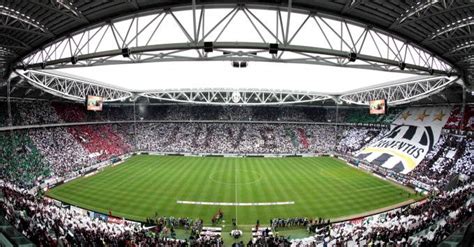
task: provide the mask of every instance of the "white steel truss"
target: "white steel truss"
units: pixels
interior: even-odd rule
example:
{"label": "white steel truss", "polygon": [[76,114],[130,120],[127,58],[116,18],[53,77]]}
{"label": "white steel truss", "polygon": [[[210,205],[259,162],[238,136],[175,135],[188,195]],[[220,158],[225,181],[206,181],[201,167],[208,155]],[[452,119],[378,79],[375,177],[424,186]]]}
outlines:
{"label": "white steel truss", "polygon": [[413,80],[413,79],[403,82],[399,82],[392,85],[388,84],[379,87],[352,92],[343,95],[338,98],[350,104],[368,105],[371,100],[385,99],[389,105],[400,105],[419,100],[427,97],[442,90],[458,79],[458,77],[435,76],[437,77],[425,77]]}
{"label": "white steel truss", "polygon": [[166,101],[200,104],[214,104],[225,105],[229,104],[238,105],[269,105],[276,104],[280,105],[284,104],[303,103],[307,103],[331,99],[331,96],[316,93],[300,92],[285,92],[256,90],[248,89],[233,90],[229,89],[204,89],[202,90],[171,90],[141,93],[140,96]]}
{"label": "white steel truss", "polygon": [[15,74],[36,87],[56,96],[76,101],[83,101],[87,95],[102,96],[104,101],[135,100],[139,97],[151,98],[163,101],[202,104],[227,105],[277,105],[301,103],[308,103],[327,100],[333,100],[337,103],[344,101],[349,104],[368,105],[370,100],[381,99],[386,99],[390,105],[398,105],[413,102],[439,92],[459,79],[454,76],[419,76],[398,81],[388,82],[381,85],[348,92],[341,95],[334,95],[316,92],[272,90],[215,88],[211,89],[176,89],[136,92],[130,92],[123,89],[113,88],[85,78],[78,78],[65,74],[50,73],[46,70],[40,71],[33,70],[21,71],[16,70]]}
{"label": "white steel truss", "polygon": [[84,101],[88,95],[99,96],[103,97],[105,102],[124,100],[131,97],[132,93],[120,89],[116,89],[84,80],[60,75],[47,73],[42,71],[29,70],[27,71],[15,71],[16,74],[27,81],[32,85],[49,93],[56,96],[76,101]]}
{"label": "white steel truss", "polygon": [[17,68],[57,68],[73,66],[93,66],[109,64],[137,63],[167,61],[196,61],[209,60],[232,61],[237,60],[316,64],[360,68],[389,71],[403,71],[408,73],[427,74],[441,74],[458,73],[448,62],[428,51],[390,33],[344,18],[292,8],[290,0],[288,7],[237,4],[231,5],[196,5],[136,14],[116,19],[87,28],[58,39],[26,56],[17,64]]}

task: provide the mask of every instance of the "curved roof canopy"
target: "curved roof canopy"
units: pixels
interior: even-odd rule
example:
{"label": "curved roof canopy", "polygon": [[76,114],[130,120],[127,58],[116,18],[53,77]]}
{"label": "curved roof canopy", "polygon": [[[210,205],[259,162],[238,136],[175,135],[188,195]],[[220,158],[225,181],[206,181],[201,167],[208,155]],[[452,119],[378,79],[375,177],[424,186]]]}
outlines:
{"label": "curved roof canopy", "polygon": [[457,74],[456,70],[443,59],[430,51],[412,43],[408,40],[372,26],[345,18],[293,8],[290,1],[289,7],[272,8],[274,6],[250,6],[238,4],[234,5],[210,6],[206,5],[164,9],[139,13],[113,19],[85,28],[53,41],[22,58],[16,65],[25,68],[54,68],[72,66],[92,66],[121,63],[139,63],[157,61],[243,60],[252,61],[267,61],[293,63],[309,63],[392,71],[396,69],[405,70],[415,73],[446,74]]}
{"label": "curved roof canopy", "polygon": [[[248,62],[249,70],[254,62],[273,62],[329,65],[418,74],[450,75],[455,74],[462,75],[465,82],[470,82],[474,56],[472,47],[474,40],[471,30],[474,23],[474,3],[470,1],[441,0],[399,1],[365,1],[361,0],[337,1],[283,1],[279,0],[257,1],[228,1],[224,0],[180,1],[121,0],[114,1],[44,0],[26,1],[0,1],[0,8],[0,58],[0,66],[10,64],[29,69],[49,69],[110,64],[158,62],[163,61],[207,61]],[[408,77],[395,75],[393,79],[400,79]]]}

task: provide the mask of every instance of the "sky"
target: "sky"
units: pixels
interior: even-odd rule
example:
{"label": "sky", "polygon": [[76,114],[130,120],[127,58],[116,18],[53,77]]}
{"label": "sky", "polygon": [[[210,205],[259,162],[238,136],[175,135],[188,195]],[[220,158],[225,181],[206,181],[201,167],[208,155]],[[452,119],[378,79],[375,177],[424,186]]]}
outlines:
{"label": "sky", "polygon": [[229,61],[206,61],[204,62],[165,62],[87,67],[60,69],[59,71],[65,73],[95,80],[103,83],[132,91],[146,91],[180,89],[264,89],[287,91],[317,92],[319,93],[338,94],[357,89],[411,77],[414,74],[388,72],[371,70],[304,64],[260,62],[249,62],[247,68],[234,68]]}

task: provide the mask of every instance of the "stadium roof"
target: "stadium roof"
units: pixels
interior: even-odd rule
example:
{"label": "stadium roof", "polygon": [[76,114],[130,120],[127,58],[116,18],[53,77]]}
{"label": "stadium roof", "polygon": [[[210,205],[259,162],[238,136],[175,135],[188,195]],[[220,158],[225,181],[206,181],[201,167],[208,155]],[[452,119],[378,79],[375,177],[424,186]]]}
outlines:
{"label": "stadium roof", "polygon": [[[373,35],[371,51],[356,51],[362,59],[367,58],[370,63],[363,64],[356,62],[348,66],[373,67],[382,70],[398,60],[406,61],[408,73],[426,72],[431,69],[441,72],[460,74],[467,84],[472,80],[473,52],[474,36],[471,32],[474,21],[474,3],[470,1],[431,1],[366,1],[362,0],[340,1],[282,1],[278,0],[262,1],[169,1],[119,0],[115,1],[34,0],[30,1],[0,1],[0,65],[4,69],[0,73],[7,74],[8,65],[16,66],[34,61],[60,68],[67,67],[61,57],[56,54],[59,59],[45,59],[48,47],[61,47],[60,40],[64,37],[69,37],[69,49],[72,43],[79,47],[83,41],[79,40],[79,34],[94,34],[94,28],[98,29],[106,23],[114,23],[113,27],[119,29],[120,19],[129,30],[134,19],[143,18],[159,14],[156,10],[168,11],[173,10],[171,19],[180,19],[184,28],[193,24],[178,12],[190,12],[190,7],[199,8],[194,14],[200,15],[199,7],[205,7],[209,13],[214,8],[248,8],[253,11],[242,11],[234,18],[253,19],[249,15],[258,15],[265,23],[264,10],[276,8],[280,16],[282,34],[284,30],[286,21],[291,18],[283,11],[292,12],[292,23],[304,23],[306,16],[310,16],[316,21],[311,24],[318,26],[326,40],[335,39],[325,35],[330,33],[342,35],[348,32],[362,36],[361,30],[357,31],[357,26],[362,23],[366,29],[374,28],[374,32],[367,31],[368,35]],[[338,53],[332,51],[316,57],[319,63],[328,62]],[[347,38],[341,38],[340,50],[345,53],[353,52]],[[388,53],[382,64],[376,64],[381,59],[373,59],[374,54]],[[269,34],[257,31],[254,35],[265,40]],[[393,79],[402,79],[412,75],[392,74]],[[386,51],[379,51],[377,44],[381,47],[384,42],[387,46]],[[235,56],[243,56],[229,46],[228,52],[236,52]],[[250,52],[262,47],[256,45],[248,48]],[[290,28],[296,33],[300,24],[296,24]],[[124,43],[135,43],[123,37]],[[405,44],[404,59],[400,57]],[[425,57],[426,61],[420,63],[420,58]],[[215,42],[216,46],[228,46]],[[132,52],[138,49],[130,45]],[[230,36],[227,40],[230,41],[236,37]],[[318,54],[327,51],[319,49]],[[115,83],[109,80],[101,80],[110,83]],[[157,52],[153,58],[160,57]],[[250,24],[258,25],[255,20]],[[297,57],[288,57],[294,61]],[[385,42],[392,42],[391,47]],[[121,33],[117,29],[115,35]],[[309,40],[303,36],[301,40]],[[303,42],[297,45],[307,45]],[[318,46],[324,48],[324,43]],[[115,62],[120,64],[120,58]],[[69,55],[66,60],[70,62]],[[248,70],[254,65],[250,64]],[[98,80],[102,78],[92,78]]]}

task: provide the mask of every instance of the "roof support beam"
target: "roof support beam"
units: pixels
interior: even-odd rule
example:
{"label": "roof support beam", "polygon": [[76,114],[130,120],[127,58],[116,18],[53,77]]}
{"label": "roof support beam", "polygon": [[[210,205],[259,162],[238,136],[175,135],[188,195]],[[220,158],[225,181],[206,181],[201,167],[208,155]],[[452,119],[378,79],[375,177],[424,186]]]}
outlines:
{"label": "roof support beam", "polygon": [[434,39],[431,39],[422,41],[422,44],[430,44],[444,42],[448,41],[452,41],[468,39],[472,39],[473,37],[473,35],[471,34],[467,35],[459,35],[450,37],[446,37]]}
{"label": "roof support beam", "polygon": [[401,105],[420,100],[441,91],[459,79],[459,77],[449,77],[440,76],[436,77],[431,77],[411,78],[405,81],[391,84],[387,83],[386,85],[378,87],[360,90],[360,91],[351,92],[340,96],[340,99],[350,104],[368,105],[371,100],[385,99],[389,105]]}
{"label": "roof support beam", "polygon": [[50,33],[48,29],[41,23],[36,20],[32,17],[24,13],[21,13],[12,9],[7,6],[3,5],[0,5],[0,22],[4,25],[11,25],[17,22],[17,23],[21,23],[21,25],[25,27],[23,28],[36,29],[45,33]]}
{"label": "roof support beam", "polygon": [[25,48],[26,49],[31,49],[31,47],[27,44],[22,41],[15,38],[10,35],[5,35],[7,34],[0,33],[0,37],[13,41],[18,44]]}
{"label": "roof support beam", "polygon": [[88,95],[100,96],[103,97],[105,102],[124,100],[132,96],[132,93],[120,89],[116,89],[97,84],[93,82],[66,76],[33,70],[28,70],[26,71],[15,71],[14,73],[19,77],[25,80],[33,86],[45,92],[47,92],[55,96],[60,97],[79,102],[83,102]]}
{"label": "roof support beam", "polygon": [[51,7],[50,5],[46,4],[43,3],[38,0],[30,0],[30,2],[48,10],[58,14],[64,15],[77,21],[81,23],[89,23],[87,19],[78,11],[74,11],[74,12],[67,8],[68,11],[64,11],[60,10],[59,6],[64,6],[61,4],[67,4],[65,3],[61,3],[60,4],[58,0],[50,0],[50,1],[55,7]]}
{"label": "roof support beam", "polygon": [[28,48],[21,46],[16,45],[0,44],[0,46],[5,48],[12,49],[16,49],[25,51],[29,49]]}
{"label": "roof support beam", "polygon": [[[461,10],[474,7],[474,3],[467,3],[469,4],[464,4],[453,8],[451,3],[448,8],[444,7],[438,7],[436,12],[429,14],[425,14],[428,12],[424,10],[423,14],[420,14],[416,16],[412,16],[411,18],[405,18],[405,20],[401,22],[399,21],[406,16],[408,15],[406,14],[403,15],[395,21],[390,27],[390,29],[393,29],[400,28],[403,26],[416,22],[420,22],[440,15],[444,15],[449,12],[452,12],[457,10]],[[450,0],[448,1],[452,2],[455,0]],[[439,6],[437,5],[442,6],[441,4],[436,5]],[[426,0],[424,1],[427,2]],[[435,7],[437,6],[432,6]]]}
{"label": "roof support beam", "polygon": [[[348,59],[348,53],[344,51],[323,48],[291,45],[277,49],[286,52],[310,54],[315,56],[313,60],[324,60],[324,56],[319,59],[317,55],[336,56],[332,59]],[[150,52],[185,51],[196,49],[200,50],[204,48],[204,42],[193,46],[188,43],[181,44],[175,44],[153,45],[141,47],[130,48],[130,53],[135,54],[146,54]],[[122,56],[122,49],[113,50],[81,55],[77,56],[78,60],[86,62],[76,64],[75,66],[85,66],[109,64],[116,64],[131,63],[123,60],[115,62],[109,59],[105,60],[97,60],[97,58]],[[214,42],[214,49],[267,50],[269,45],[264,43],[244,42]],[[373,64],[366,69],[378,69],[376,64],[393,66],[395,67],[386,67],[386,70],[392,70],[399,67],[399,61],[363,54],[358,54],[357,59]],[[179,58],[172,55],[168,57],[165,54],[161,53],[155,56],[153,61],[160,59],[163,61],[190,61],[211,60],[215,61],[219,60],[226,61],[233,61],[235,58],[223,56],[209,57],[187,57],[183,56]],[[49,66],[53,68],[67,67],[67,64],[71,62],[70,57],[66,58],[46,61],[43,63],[32,63],[26,64],[26,68],[38,68],[44,66]],[[278,57],[270,58],[255,55],[246,57],[246,61],[289,62],[298,62],[298,60],[287,60]],[[431,68],[413,64],[406,64],[406,69],[411,69],[413,74],[417,71],[424,72],[431,72],[441,74],[448,73],[448,71],[436,70],[432,70]],[[151,62],[152,58],[143,56],[143,58],[134,60],[133,63],[146,62]],[[339,64],[339,66],[350,67],[358,67],[361,65],[348,63],[344,64]],[[19,65],[18,68],[24,67]]]}
{"label": "roof support beam", "polygon": [[17,31],[24,32],[26,33],[49,38],[53,38],[54,36],[53,34],[49,33],[41,32],[28,29],[20,28],[7,25],[4,25],[0,24],[0,29],[12,30]]}
{"label": "roof support beam", "polygon": [[[394,35],[363,24],[342,18],[319,13],[314,13],[299,9],[294,9],[290,0],[287,6],[260,11],[241,4],[233,5],[220,9],[222,16],[212,21],[209,29],[204,31],[204,20],[212,20],[206,17],[206,5],[199,6],[201,11],[198,23],[197,18],[197,6],[194,0],[191,6],[156,11],[145,15],[136,14],[96,25],[79,31],[55,41],[25,57],[16,67],[67,67],[73,61],[75,66],[95,66],[109,64],[136,63],[158,61],[187,61],[216,60],[231,61],[240,55],[232,52],[238,51],[245,56],[245,61],[294,62],[316,63],[335,66],[360,67],[379,70],[384,68],[388,71],[398,70],[401,63],[409,72],[422,74],[433,73],[440,74],[457,73],[448,62],[428,51]],[[179,29],[183,35],[170,42],[161,42],[155,41],[164,38]],[[205,41],[213,41],[214,53],[201,54]],[[278,55],[268,53],[272,39],[278,44]],[[231,38],[237,33],[256,34],[251,38]],[[313,41],[301,37],[317,34],[319,40]],[[130,59],[123,59],[123,48],[130,52]],[[364,1],[352,1],[349,6],[362,3]],[[143,27],[133,27],[139,20]],[[232,30],[240,25],[244,30]],[[245,23],[235,24],[236,19]],[[286,24],[282,15],[286,12]],[[277,19],[269,19],[274,13]],[[236,18],[237,13],[245,18]],[[160,25],[164,21],[168,21],[167,25]],[[174,31],[166,30],[172,26]],[[189,51],[196,51],[193,56]],[[117,23],[128,23],[121,26]],[[111,38],[110,42],[103,37]],[[290,29],[295,33],[290,35]],[[356,57],[357,62],[351,61]],[[192,18],[192,22],[186,21]],[[306,20],[301,22],[296,20]]]}
{"label": "roof support beam", "polygon": [[342,11],[343,14],[345,14],[349,12],[350,10],[355,8],[360,5],[360,4],[364,2],[364,0],[348,0],[345,5]]}

